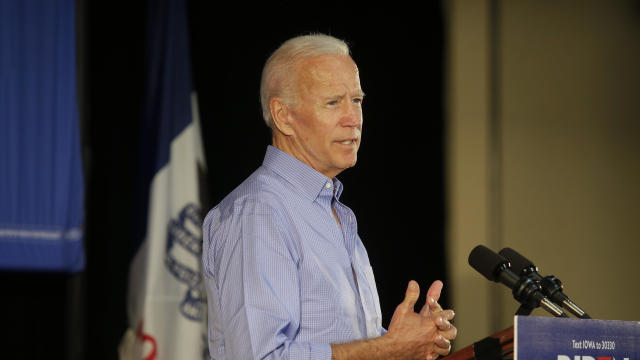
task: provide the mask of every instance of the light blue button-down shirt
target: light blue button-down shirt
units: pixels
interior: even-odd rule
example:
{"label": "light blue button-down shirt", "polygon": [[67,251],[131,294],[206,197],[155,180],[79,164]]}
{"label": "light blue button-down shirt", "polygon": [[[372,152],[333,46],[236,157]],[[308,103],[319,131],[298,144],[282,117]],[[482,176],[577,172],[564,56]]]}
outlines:
{"label": "light blue button-down shirt", "polygon": [[[378,295],[373,274],[366,251],[357,233],[356,219],[352,211],[338,200],[342,191],[342,184],[336,179],[330,179],[286,153],[269,145],[262,166],[208,213],[203,225],[203,261],[209,313],[209,349],[213,359],[331,359],[331,343],[342,343],[379,336],[383,333]],[[342,225],[338,224],[332,213],[332,204]]]}

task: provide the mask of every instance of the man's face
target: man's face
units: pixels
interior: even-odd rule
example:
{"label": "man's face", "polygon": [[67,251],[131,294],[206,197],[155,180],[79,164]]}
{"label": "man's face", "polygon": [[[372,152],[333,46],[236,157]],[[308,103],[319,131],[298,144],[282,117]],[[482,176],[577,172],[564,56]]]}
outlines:
{"label": "man's face", "polygon": [[291,151],[294,156],[331,179],[345,169],[355,165],[361,139],[362,123],[362,102],[364,94],[361,88],[357,66],[349,56],[324,55],[303,60],[298,64],[297,81],[293,90],[297,95],[294,105],[290,106],[289,110],[293,135],[289,137]]}

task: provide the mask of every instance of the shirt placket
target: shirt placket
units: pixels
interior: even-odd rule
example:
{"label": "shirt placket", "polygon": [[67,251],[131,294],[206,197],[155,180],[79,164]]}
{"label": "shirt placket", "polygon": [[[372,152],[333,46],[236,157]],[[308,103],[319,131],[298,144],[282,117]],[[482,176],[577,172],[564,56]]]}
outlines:
{"label": "shirt placket", "polygon": [[381,335],[377,326],[377,317],[376,308],[369,284],[369,279],[364,272],[360,259],[355,255],[356,237],[357,230],[356,227],[355,217],[351,210],[337,201],[336,211],[341,222],[345,244],[356,279],[358,296],[360,301],[360,310],[365,320],[365,329],[363,329],[369,338]]}

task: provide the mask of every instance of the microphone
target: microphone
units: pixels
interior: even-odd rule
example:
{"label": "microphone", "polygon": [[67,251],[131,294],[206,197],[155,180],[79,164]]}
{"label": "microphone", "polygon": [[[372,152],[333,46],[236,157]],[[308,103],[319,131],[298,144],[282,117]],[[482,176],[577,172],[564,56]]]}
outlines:
{"label": "microphone", "polygon": [[557,317],[568,317],[564,311],[547,298],[541,291],[536,282],[525,276],[521,277],[511,270],[509,262],[502,256],[482,245],[477,245],[471,252],[468,259],[469,264],[489,280],[495,282],[500,282],[512,289],[513,296],[525,308],[529,310],[527,314],[534,308],[540,306],[553,315]]}
{"label": "microphone", "polygon": [[543,278],[538,272],[538,268],[529,260],[511,248],[504,248],[498,253],[510,262],[514,271],[522,276],[526,276],[539,283],[543,293],[553,301],[566,309],[578,318],[587,319],[591,318],[587,313],[571,300],[568,296],[563,293],[563,286],[560,280],[556,277],[552,275]]}

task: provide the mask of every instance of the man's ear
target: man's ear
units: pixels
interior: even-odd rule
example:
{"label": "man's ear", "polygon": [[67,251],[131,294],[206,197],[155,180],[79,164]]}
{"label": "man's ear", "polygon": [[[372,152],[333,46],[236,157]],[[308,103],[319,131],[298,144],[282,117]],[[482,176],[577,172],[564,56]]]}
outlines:
{"label": "man's ear", "polygon": [[271,114],[273,120],[273,124],[275,128],[285,135],[290,136],[294,134],[291,124],[292,119],[292,115],[289,109],[288,105],[286,105],[283,99],[276,97],[272,97],[269,102],[269,106]]}

